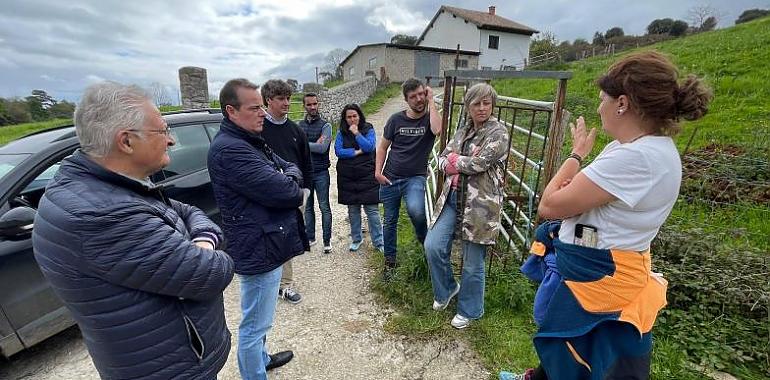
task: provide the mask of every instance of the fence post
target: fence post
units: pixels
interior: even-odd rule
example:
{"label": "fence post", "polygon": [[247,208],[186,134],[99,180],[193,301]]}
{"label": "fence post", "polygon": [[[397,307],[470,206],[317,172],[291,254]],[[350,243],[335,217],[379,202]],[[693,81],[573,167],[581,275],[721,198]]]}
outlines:
{"label": "fence post", "polygon": [[[444,93],[442,109],[442,131],[439,137],[439,155],[446,147],[448,140],[449,117],[452,113],[453,103],[452,97],[454,88],[454,78],[446,75],[444,83]],[[435,202],[443,190],[444,178],[443,172],[439,170],[438,173],[436,183],[436,190],[434,194],[434,200]]]}
{"label": "fence post", "polygon": [[565,120],[564,108],[566,96],[567,83],[567,79],[560,79],[558,87],[556,99],[554,103],[554,116],[548,132],[546,150],[543,155],[544,159],[544,167],[543,171],[544,185],[548,183],[555,174],[558,169],[561,159],[561,153],[564,137],[564,133],[567,120]]}

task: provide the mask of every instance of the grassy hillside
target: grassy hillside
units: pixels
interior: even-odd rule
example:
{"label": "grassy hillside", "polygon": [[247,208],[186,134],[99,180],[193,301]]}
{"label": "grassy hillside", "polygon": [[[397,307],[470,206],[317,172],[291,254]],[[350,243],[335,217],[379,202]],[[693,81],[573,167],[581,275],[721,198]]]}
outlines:
{"label": "grassy hillside", "polygon": [[[669,280],[668,305],[656,323],[652,370],[652,379],[701,379],[707,377],[692,368],[697,365],[726,371],[742,379],[764,379],[770,377],[770,282],[766,279],[770,269],[770,169],[770,87],[763,79],[770,71],[770,17],[729,28],[665,42],[642,49],[656,49],[670,56],[684,74],[693,73],[703,78],[713,88],[716,97],[707,116],[699,121],[683,124],[684,131],[676,140],[681,152],[694,132],[698,130],[688,154],[683,156],[685,177],[679,202],[652,247],[655,270],[663,272]],[[534,286],[522,277],[514,260],[506,264],[496,261],[487,277],[484,317],[466,331],[457,332],[447,325],[454,311],[452,306],[439,314],[430,309],[431,287],[422,249],[416,244],[412,229],[404,216],[399,228],[399,258],[398,279],[390,284],[375,281],[373,287],[386,299],[398,307],[400,312],[387,325],[392,331],[404,334],[440,336],[449,339],[468,339],[489,369],[521,370],[538,363],[530,340],[535,328],[531,315]],[[595,58],[558,67],[574,74],[568,85],[567,107],[575,116],[584,115],[589,125],[600,129],[598,88],[593,81],[624,53],[611,57]],[[496,80],[492,83],[501,95],[551,101],[555,98],[556,82],[552,80],[517,80]],[[594,154],[610,140],[605,134],[601,134]],[[372,259],[375,266],[382,266],[381,255]]]}
{"label": "grassy hillside", "polygon": [[[695,74],[703,78],[714,90],[716,96],[706,117],[696,122],[687,123],[681,136],[689,138],[694,128],[700,128],[694,142],[696,147],[702,147],[711,142],[747,144],[767,147],[770,140],[770,87],[766,81],[770,66],[770,17],[733,27],[669,41],[640,49],[655,49],[669,55],[683,74]],[[567,108],[576,115],[584,114],[589,125],[599,127],[599,118],[595,111],[599,103],[598,96],[599,88],[593,83],[618,57],[629,53],[624,52],[615,56],[584,60],[566,65],[562,68],[573,72],[574,76],[568,84]],[[553,100],[556,86],[554,81],[544,80],[501,80],[494,83],[500,94],[542,100]],[[688,139],[679,137],[678,144],[683,148]]]}

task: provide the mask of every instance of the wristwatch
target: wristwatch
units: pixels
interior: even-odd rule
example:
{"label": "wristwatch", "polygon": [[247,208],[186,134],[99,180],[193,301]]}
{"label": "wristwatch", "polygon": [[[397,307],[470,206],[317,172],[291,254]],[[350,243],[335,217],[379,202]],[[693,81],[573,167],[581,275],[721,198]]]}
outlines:
{"label": "wristwatch", "polygon": [[567,159],[572,158],[578,161],[580,167],[581,166],[582,168],[583,159],[581,156],[574,152],[572,152],[567,158]]}

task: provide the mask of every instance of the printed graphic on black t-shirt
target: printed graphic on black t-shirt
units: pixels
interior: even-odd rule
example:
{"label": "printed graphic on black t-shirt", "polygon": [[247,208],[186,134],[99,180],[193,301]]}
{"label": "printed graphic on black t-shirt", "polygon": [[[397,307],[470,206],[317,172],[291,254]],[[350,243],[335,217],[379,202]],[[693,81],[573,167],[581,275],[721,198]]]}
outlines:
{"label": "printed graphic on black t-shirt", "polygon": [[390,181],[416,176],[425,176],[427,172],[427,161],[435,140],[435,136],[430,127],[430,117],[428,112],[418,119],[412,119],[406,116],[406,110],[392,115],[385,126],[383,137],[391,141],[391,145],[383,173]]}
{"label": "printed graphic on black t-shirt", "polygon": [[425,133],[425,127],[419,127],[414,128],[408,127],[403,127],[399,128],[399,133],[400,135],[409,136],[423,136]]}

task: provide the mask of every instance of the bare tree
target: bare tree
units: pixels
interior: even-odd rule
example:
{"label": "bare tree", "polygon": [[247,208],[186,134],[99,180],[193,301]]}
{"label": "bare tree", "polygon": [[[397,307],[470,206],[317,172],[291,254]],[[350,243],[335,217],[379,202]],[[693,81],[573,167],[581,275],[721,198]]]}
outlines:
{"label": "bare tree", "polygon": [[[688,19],[690,22],[692,27],[698,29],[698,30],[703,29],[704,25],[709,26],[715,22],[718,22],[725,15],[722,11],[708,4],[695,5],[688,10]],[[712,20],[708,19],[712,18]]]}
{"label": "bare tree", "polygon": [[342,79],[342,69],[341,64],[344,59],[349,55],[349,51],[340,48],[336,48],[328,53],[327,54],[324,59],[325,64],[323,68],[326,72],[333,73],[333,77],[336,79]]}
{"label": "bare tree", "polygon": [[152,82],[149,88],[149,92],[152,97],[153,101],[157,107],[171,105],[172,103],[171,97],[168,92],[166,86],[165,86],[158,82]]}

